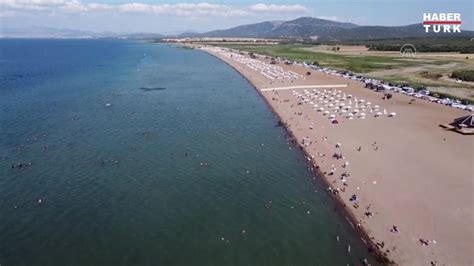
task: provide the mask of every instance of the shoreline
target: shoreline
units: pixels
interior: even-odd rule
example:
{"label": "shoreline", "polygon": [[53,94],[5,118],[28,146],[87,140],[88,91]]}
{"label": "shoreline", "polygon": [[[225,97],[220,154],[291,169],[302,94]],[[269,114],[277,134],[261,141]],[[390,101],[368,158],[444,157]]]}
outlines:
{"label": "shoreline", "polygon": [[[243,73],[241,71],[218,56],[205,50],[199,49],[216,58],[236,71],[241,76],[255,89],[257,93],[263,100],[278,122],[282,126],[294,145],[299,148],[303,155],[308,160],[306,163],[311,172],[317,176],[326,186],[331,186],[331,183],[325,174],[320,169],[316,162],[311,157],[310,153],[306,150],[304,146],[297,142],[297,139],[291,128],[287,126],[287,123],[283,122],[283,118],[275,109],[254,83]],[[362,243],[366,245],[372,255],[373,255],[374,259],[381,263],[388,264],[396,264],[392,261],[376,247],[376,243],[371,238],[366,230],[363,226],[357,227],[358,221],[355,214],[347,207],[342,198],[337,195],[331,193],[330,197],[335,201],[335,205],[339,213],[349,224],[360,239]]]}
{"label": "shoreline", "polygon": [[[417,101],[400,93],[389,100],[381,99],[383,94],[366,89],[361,83],[307,69],[301,66],[279,64],[275,65],[284,72],[299,74],[296,78],[269,79],[267,70],[250,69],[246,60],[251,60],[247,54],[233,54],[215,47],[205,47],[200,49],[232,67],[254,87],[292,140],[302,151],[311,169],[328,187],[328,191],[336,201],[337,208],[378,261],[386,264],[433,265],[447,264],[472,265],[473,261],[469,248],[474,246],[474,230],[469,227],[474,221],[472,194],[474,183],[471,179],[474,142],[466,136],[440,129],[438,124],[449,122],[467,112],[425,101]],[[325,92],[327,87],[332,87],[329,92],[345,92],[375,104],[382,106],[385,115],[373,117],[372,109],[366,119],[341,117],[336,126],[328,121],[329,112],[316,112],[316,107],[301,100],[316,91]],[[338,181],[335,173],[340,161],[330,157],[334,152],[342,152],[346,157],[351,159],[347,181],[343,173]],[[271,68],[269,58],[257,58],[255,62]],[[448,182],[451,173],[456,173],[456,182]],[[343,143],[341,148],[336,147],[339,142]],[[343,164],[343,172],[347,170]]]}

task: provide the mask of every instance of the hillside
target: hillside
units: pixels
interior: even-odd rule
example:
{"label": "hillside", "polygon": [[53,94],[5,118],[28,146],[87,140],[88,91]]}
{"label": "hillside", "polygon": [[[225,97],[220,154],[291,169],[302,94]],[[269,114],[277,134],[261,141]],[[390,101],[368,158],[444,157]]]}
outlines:
{"label": "hillside", "polygon": [[[288,21],[270,21],[239,26],[228,29],[212,31],[200,34],[196,34],[191,37],[242,37],[265,38],[307,38],[311,37],[320,41],[366,40],[371,39],[421,37],[446,35],[448,34],[437,34],[433,33],[427,34],[421,24],[414,24],[403,26],[361,26],[351,23],[340,22],[310,17],[303,17]],[[464,31],[459,34],[449,34],[449,36],[474,36],[474,31]]]}

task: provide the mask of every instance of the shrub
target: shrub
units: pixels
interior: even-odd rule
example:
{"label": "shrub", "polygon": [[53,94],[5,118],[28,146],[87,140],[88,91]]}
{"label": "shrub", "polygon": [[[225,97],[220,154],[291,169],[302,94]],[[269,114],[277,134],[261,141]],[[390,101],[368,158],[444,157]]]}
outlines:
{"label": "shrub", "polygon": [[451,77],[452,78],[459,79],[465,81],[474,81],[474,70],[458,70],[460,71],[456,71],[452,72]]}

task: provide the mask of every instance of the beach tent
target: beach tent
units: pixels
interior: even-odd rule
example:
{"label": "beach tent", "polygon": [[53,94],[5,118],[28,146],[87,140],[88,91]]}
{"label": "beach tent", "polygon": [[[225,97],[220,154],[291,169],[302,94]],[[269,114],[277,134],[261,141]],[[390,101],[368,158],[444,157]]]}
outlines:
{"label": "beach tent", "polygon": [[460,117],[454,120],[454,122],[450,124],[457,127],[472,128],[474,128],[474,113],[470,113],[472,114],[466,116]]}

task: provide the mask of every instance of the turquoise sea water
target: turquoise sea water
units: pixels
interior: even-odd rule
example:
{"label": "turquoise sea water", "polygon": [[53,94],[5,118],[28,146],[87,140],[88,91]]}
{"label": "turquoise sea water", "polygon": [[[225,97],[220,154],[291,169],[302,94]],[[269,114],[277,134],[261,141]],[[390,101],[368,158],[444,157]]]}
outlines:
{"label": "turquoise sea water", "polygon": [[[217,59],[201,51],[181,49],[173,46],[110,40],[1,40],[0,45],[0,265],[9,265],[332,265],[361,264],[361,259],[369,256],[365,247],[341,216],[334,211],[335,204],[326,194],[322,185],[308,170],[301,151],[287,144],[285,133],[255,90],[235,71]],[[351,252],[347,253],[347,245],[351,245]]]}

